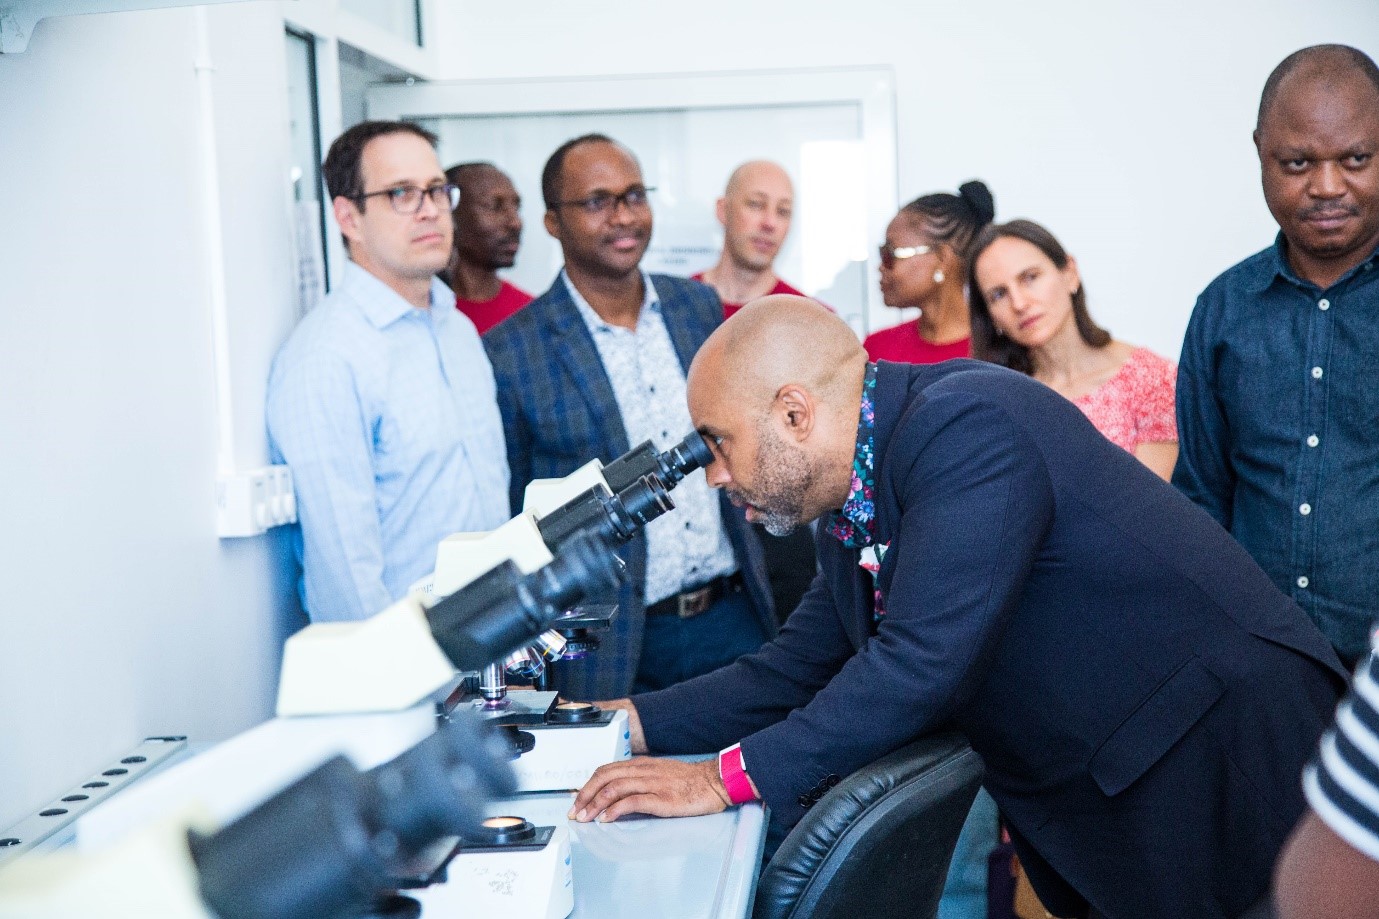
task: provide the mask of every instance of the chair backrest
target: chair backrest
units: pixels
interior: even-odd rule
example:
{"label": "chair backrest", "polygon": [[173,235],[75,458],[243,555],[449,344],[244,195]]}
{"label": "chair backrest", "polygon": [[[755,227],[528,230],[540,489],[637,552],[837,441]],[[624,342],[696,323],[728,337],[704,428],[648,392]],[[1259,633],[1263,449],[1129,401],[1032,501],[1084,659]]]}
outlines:
{"label": "chair backrest", "polygon": [[980,759],[957,732],[943,732],[926,736],[854,773],[821,798],[791,831],[763,871],[756,892],[754,919],[847,919],[896,916],[908,919],[934,919],[959,833],[980,783],[983,769]]}

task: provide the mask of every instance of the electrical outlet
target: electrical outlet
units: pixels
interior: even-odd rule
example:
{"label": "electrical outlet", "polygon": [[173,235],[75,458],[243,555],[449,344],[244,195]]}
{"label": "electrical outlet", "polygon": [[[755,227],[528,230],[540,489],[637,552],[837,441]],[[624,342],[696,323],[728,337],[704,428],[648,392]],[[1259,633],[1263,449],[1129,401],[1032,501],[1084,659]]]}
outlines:
{"label": "electrical outlet", "polygon": [[220,537],[241,537],[260,535],[270,527],[297,522],[296,505],[290,468],[283,465],[219,474],[216,488],[217,532]]}

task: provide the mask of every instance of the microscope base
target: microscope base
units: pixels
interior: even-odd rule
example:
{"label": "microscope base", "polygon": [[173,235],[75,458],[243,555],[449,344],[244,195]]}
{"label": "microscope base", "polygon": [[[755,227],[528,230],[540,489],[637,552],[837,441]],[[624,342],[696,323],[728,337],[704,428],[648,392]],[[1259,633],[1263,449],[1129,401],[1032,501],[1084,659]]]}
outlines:
{"label": "microscope base", "polygon": [[558,725],[522,726],[522,730],[530,732],[536,739],[535,747],[512,763],[519,793],[579,789],[600,765],[631,758],[630,735],[626,712],[616,709],[608,722],[582,725]]}
{"label": "microscope base", "polygon": [[556,693],[519,690],[507,692],[505,708],[491,710],[483,708],[483,699],[468,696],[456,706],[469,708],[482,719],[505,725],[511,724],[535,737],[535,747],[512,762],[518,792],[537,792],[579,789],[600,765],[631,758],[630,734],[626,712],[619,710],[605,710],[596,722],[553,725],[547,721],[556,702]]}
{"label": "microscope base", "polygon": [[569,831],[565,826],[555,827],[551,839],[542,849],[534,851],[462,851],[446,868],[447,882],[406,893],[422,903],[422,919],[442,919],[453,916],[501,916],[505,919],[563,919],[574,910],[574,898]]}

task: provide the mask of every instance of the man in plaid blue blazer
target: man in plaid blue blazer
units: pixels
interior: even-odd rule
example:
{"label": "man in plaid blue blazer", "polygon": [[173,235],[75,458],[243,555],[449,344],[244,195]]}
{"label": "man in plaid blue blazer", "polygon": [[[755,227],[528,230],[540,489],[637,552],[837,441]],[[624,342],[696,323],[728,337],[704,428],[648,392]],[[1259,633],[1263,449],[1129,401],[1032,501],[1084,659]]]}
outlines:
{"label": "man in plaid blue blazer", "polygon": [[[548,160],[542,178],[546,228],[561,244],[566,264],[549,291],[486,334],[484,341],[494,370],[511,471],[510,499],[514,513],[521,510],[525,486],[533,479],[565,476],[595,456],[607,463],[647,438],[663,451],[692,429],[685,397],[685,373],[696,351],[722,320],[722,304],[710,289],[694,281],[644,273],[639,266],[653,228],[648,193],[635,157],[603,135],[587,135],[565,143]],[[629,576],[619,595],[619,613],[592,657],[557,665],[556,683],[564,696],[577,699],[618,698],[632,690],[661,688],[715,669],[758,647],[775,634],[775,618],[760,544],[740,511],[710,489],[698,472],[674,490],[675,511],[654,522],[623,550]]]}

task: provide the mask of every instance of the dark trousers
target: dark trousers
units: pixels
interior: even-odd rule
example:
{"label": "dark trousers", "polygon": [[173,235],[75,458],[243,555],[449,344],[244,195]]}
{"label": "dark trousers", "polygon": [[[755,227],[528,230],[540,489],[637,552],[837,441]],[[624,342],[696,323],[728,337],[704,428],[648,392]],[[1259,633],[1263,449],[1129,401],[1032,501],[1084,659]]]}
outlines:
{"label": "dark trousers", "polygon": [[646,617],[642,651],[633,687],[633,694],[662,689],[714,670],[732,662],[742,655],[756,651],[767,639],[745,593],[739,590],[725,596],[699,616],[683,619],[673,615]]}

